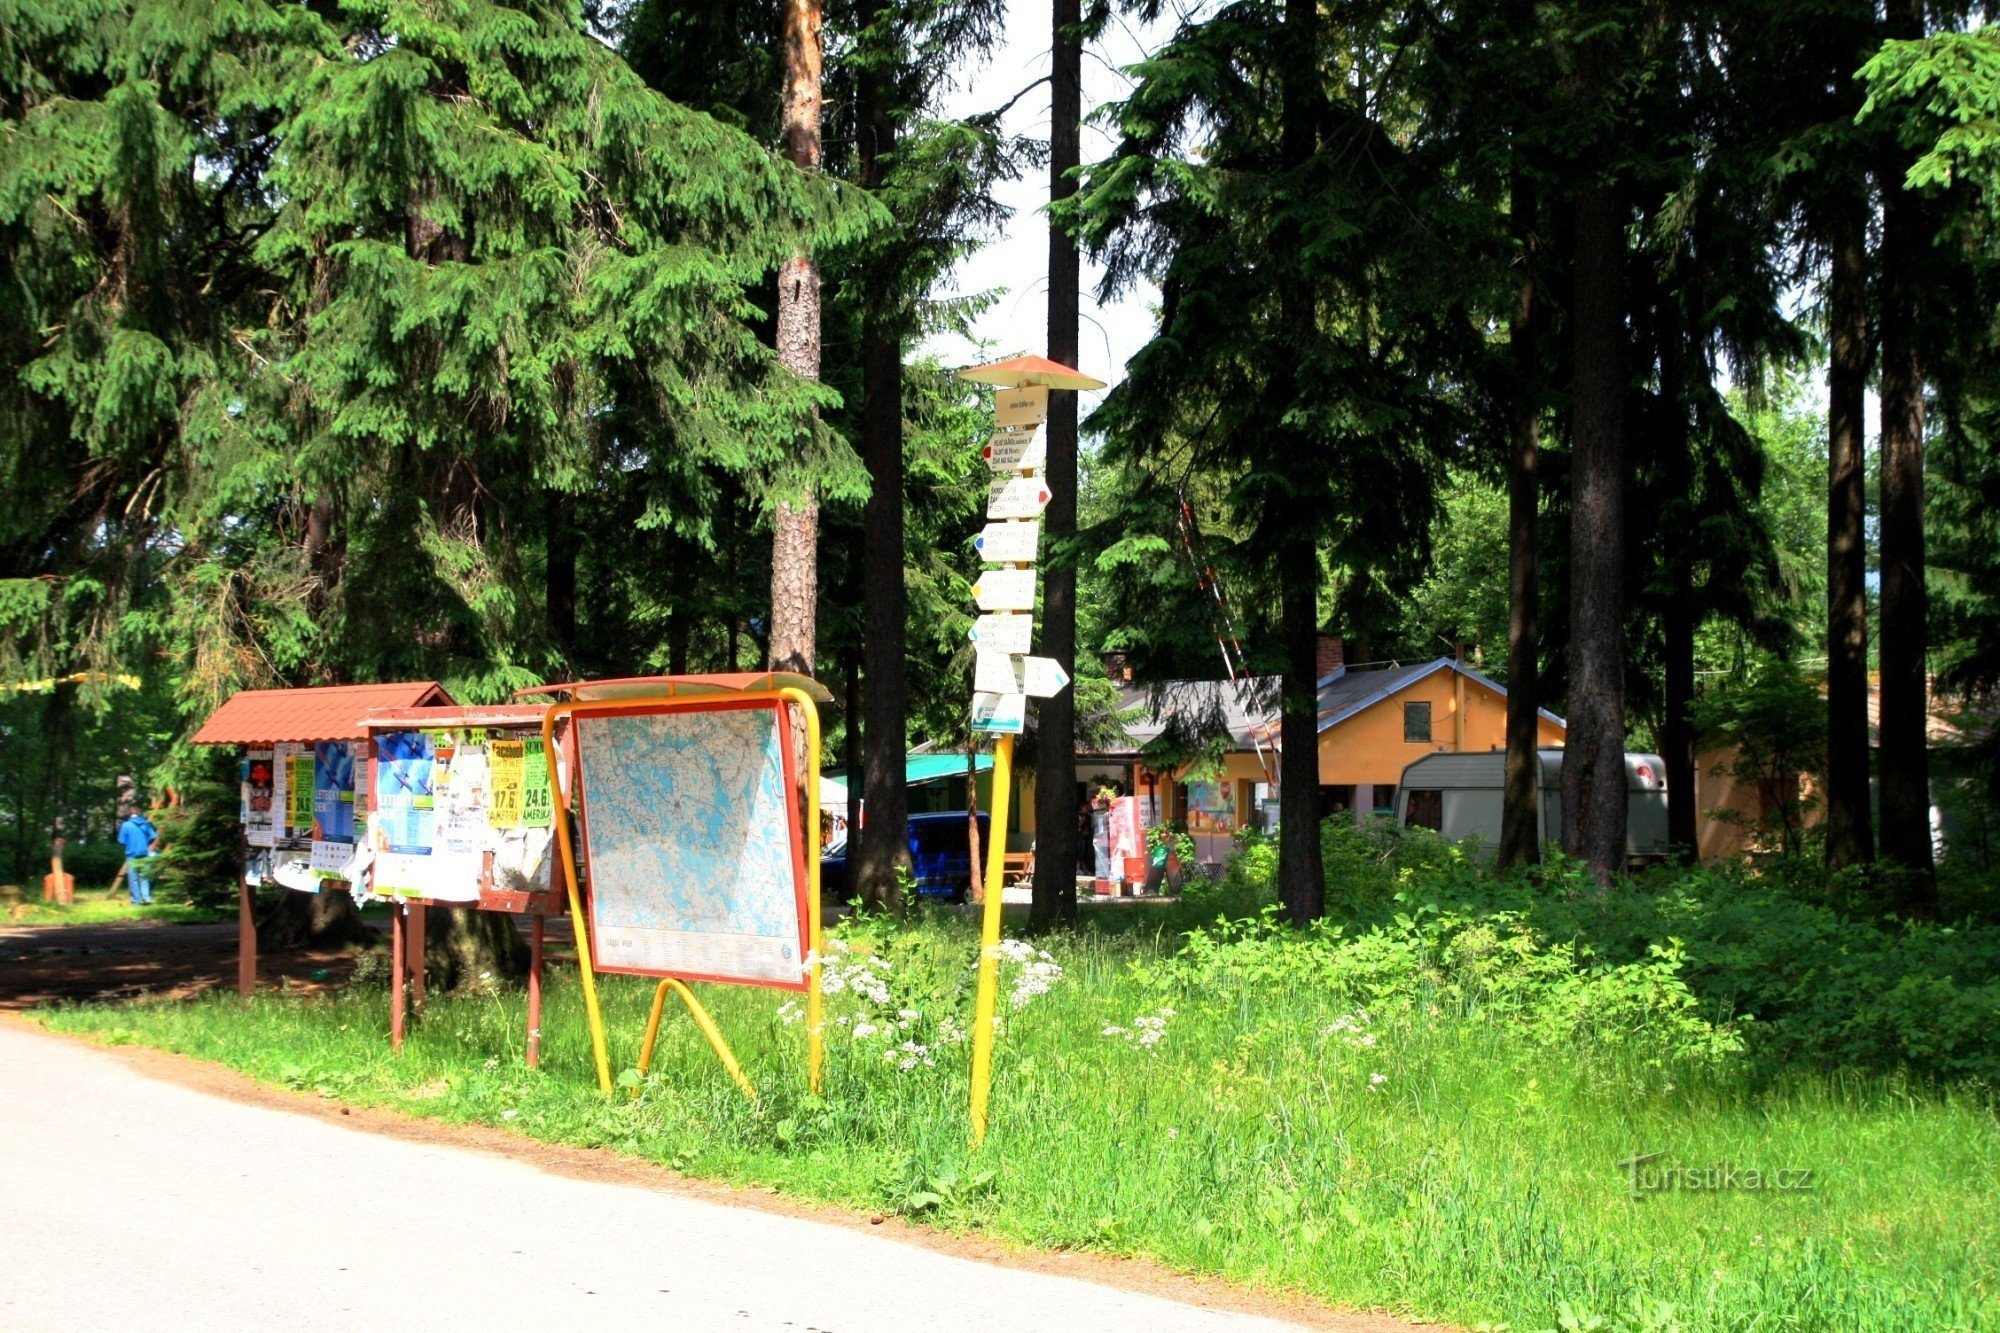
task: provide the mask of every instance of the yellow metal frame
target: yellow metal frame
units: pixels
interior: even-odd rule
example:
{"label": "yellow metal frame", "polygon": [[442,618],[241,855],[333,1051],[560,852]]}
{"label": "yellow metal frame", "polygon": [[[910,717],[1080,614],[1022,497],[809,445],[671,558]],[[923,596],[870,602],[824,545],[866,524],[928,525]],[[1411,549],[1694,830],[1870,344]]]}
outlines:
{"label": "yellow metal frame", "polygon": [[[576,940],[595,1065],[601,1090],[608,1094],[613,1088],[605,1027],[577,876],[575,848],[554,734],[561,718],[630,711],[679,712],[723,702],[733,704],[788,703],[798,705],[804,717],[806,736],[806,812],[811,825],[801,829],[806,866],[808,927],[807,1001],[808,1086],[814,1095],[822,1089],[824,1059],[821,960],[824,949],[820,892],[821,870],[818,841],[821,726],[816,702],[805,691],[787,685],[776,690],[652,695],[592,701],[566,701],[549,706],[542,719],[542,735],[550,776],[559,853]],[[669,976],[656,990],[637,1068],[643,1075],[650,1065],[668,990],[677,993],[733,1080],[753,1101],[757,1094],[718,1028],[685,982]]]}
{"label": "yellow metal frame", "polygon": [[997,972],[1001,934],[1007,827],[1010,814],[1014,736],[1002,734],[996,742],[993,771],[991,807],[982,912],[981,943],[977,973],[970,1087],[970,1115],[972,1143],[976,1147],[983,1143],[987,1131],[994,1043],[996,1039]]}

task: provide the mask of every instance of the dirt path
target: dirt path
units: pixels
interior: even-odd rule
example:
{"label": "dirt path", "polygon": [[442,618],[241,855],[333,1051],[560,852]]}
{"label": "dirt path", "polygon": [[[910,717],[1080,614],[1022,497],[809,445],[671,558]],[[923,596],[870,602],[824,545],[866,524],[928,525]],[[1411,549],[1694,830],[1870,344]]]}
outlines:
{"label": "dirt path", "polygon": [[1304,1325],[1358,1333],[1412,1333],[1401,1321],[1278,1301],[1136,1263],[1019,1251],[842,1212],[787,1204],[767,1194],[694,1184],[661,1169],[598,1152],[553,1148],[495,1130],[436,1125],[261,1087],[221,1068],[157,1052],[93,1047],[0,1019],[0,1116],[8,1123],[63,1124],[64,1151],[0,1154],[0,1243],[14,1275],[0,1290],[0,1325],[12,1329],[349,1328],[379,1324],[426,1329],[555,1328],[633,1319],[676,1328],[813,1329],[1100,1329],[1261,1331]]}

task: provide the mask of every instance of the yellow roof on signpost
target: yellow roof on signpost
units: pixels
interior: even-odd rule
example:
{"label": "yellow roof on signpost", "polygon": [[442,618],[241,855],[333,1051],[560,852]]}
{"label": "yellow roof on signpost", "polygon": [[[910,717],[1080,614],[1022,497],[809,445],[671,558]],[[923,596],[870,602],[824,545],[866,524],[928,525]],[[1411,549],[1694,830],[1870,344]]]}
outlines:
{"label": "yellow roof on signpost", "polygon": [[1010,388],[1031,385],[1043,385],[1053,388],[1076,390],[1092,390],[1106,387],[1105,383],[1073,368],[1040,356],[1022,355],[983,365],[961,369],[958,373],[960,379]]}

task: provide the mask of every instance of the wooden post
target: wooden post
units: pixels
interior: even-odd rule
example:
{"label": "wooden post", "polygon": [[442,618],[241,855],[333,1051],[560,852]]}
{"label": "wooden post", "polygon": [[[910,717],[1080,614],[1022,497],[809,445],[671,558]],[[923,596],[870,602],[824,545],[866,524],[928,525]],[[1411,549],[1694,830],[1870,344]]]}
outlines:
{"label": "wooden post", "polygon": [[526,1062],[529,1068],[538,1068],[540,1050],[545,918],[543,912],[533,914],[530,939],[531,963],[528,981],[527,1008]]}
{"label": "wooden post", "polygon": [[414,904],[409,924],[409,934],[406,949],[410,980],[413,1012],[419,1020],[423,1015],[426,993],[426,942],[428,902],[420,900]]}
{"label": "wooden post", "polygon": [[257,968],[257,946],[255,922],[255,895],[250,883],[250,851],[246,835],[239,834],[238,906],[239,950],[237,989],[240,997],[248,1000],[254,993]]}
{"label": "wooden post", "polygon": [[390,1018],[392,1050],[400,1052],[403,1043],[405,994],[405,918],[407,904],[399,900],[392,905],[391,918],[392,951],[391,1012]]}
{"label": "wooden post", "polygon": [[44,900],[53,904],[70,905],[74,900],[71,877],[64,872],[63,855],[66,848],[66,839],[59,834],[51,839],[51,872],[45,882]]}

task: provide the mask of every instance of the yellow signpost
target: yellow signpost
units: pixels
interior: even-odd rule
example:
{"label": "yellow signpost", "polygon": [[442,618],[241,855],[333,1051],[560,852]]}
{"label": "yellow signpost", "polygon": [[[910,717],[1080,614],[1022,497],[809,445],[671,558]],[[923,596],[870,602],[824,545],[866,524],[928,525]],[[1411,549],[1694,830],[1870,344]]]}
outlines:
{"label": "yellow signpost", "polygon": [[1030,657],[1032,615],[1016,613],[1032,609],[1038,518],[1051,499],[1039,434],[1051,390],[1102,389],[1103,382],[1043,357],[1024,356],[959,371],[961,379],[998,386],[995,431],[984,452],[991,470],[1004,476],[990,485],[986,527],[978,544],[982,558],[1001,567],[984,575],[974,591],[983,615],[971,634],[979,654],[972,708],[972,728],[996,734],[973,1029],[969,1116],[974,1146],[984,1142],[989,1122],[1008,820],[1010,815],[1014,737],[1024,726],[1027,697],[1052,695],[1070,683],[1059,663]]}

